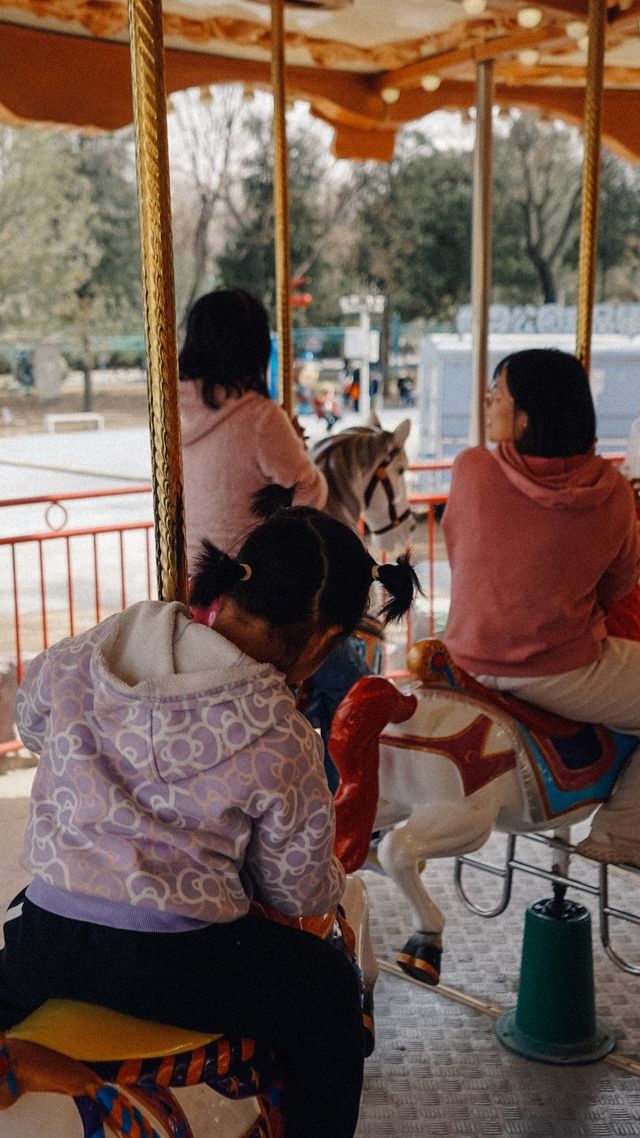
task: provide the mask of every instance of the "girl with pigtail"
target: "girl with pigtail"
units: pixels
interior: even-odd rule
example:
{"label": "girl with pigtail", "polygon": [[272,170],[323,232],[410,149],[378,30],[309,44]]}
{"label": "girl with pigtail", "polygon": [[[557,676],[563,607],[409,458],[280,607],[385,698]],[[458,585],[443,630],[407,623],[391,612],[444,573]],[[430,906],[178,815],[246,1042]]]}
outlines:
{"label": "girl with pigtail", "polygon": [[[335,794],[339,784],[339,773],[329,753],[329,741],[331,725],[335,712],[342,699],[356,682],[371,671],[359,634],[361,623],[359,619],[354,634],[341,637],[317,668],[296,689],[297,706],[320,732],[324,747],[324,768],[330,790]],[[410,605],[411,600],[405,605],[403,595],[395,597],[394,590],[419,587],[413,571],[406,572],[407,559],[401,557],[396,565],[378,565],[370,558],[373,581],[378,581],[387,592],[388,600],[381,613],[386,622],[400,618]],[[219,607],[216,599],[211,600],[211,582],[210,563],[205,556],[200,562],[191,583],[190,608],[195,620],[213,627]],[[253,495],[252,516],[264,520],[291,506],[297,487],[288,488],[276,483],[265,486]],[[373,625],[381,632],[383,624],[370,614],[365,614],[369,626]],[[204,542],[202,548],[206,551],[212,549],[211,543]],[[343,585],[348,588],[348,578]]]}
{"label": "girl with pigtail", "polygon": [[0,960],[0,1029],[14,1025],[50,997],[90,1001],[136,1016],[203,1031],[247,1036],[270,1048],[285,1085],[285,1138],[352,1138],[357,1123],[363,1066],[363,1036],[358,979],[347,958],[329,942],[250,910],[255,899],[287,917],[329,913],[341,901],[345,875],[333,852],[335,811],[323,770],[321,740],[296,707],[289,685],[299,685],[356,626],[366,610],[376,575],[390,595],[384,619],[398,619],[410,606],[417,582],[409,562],[377,567],[354,532],[309,506],[282,510],[250,532],[236,559],[207,544],[195,566],[192,600],[214,615],[212,628],[195,622],[178,602],[144,602],[46,650],[32,662],[17,696],[17,721],[24,744],[41,754],[33,788],[23,861],[33,880],[13,904]]}

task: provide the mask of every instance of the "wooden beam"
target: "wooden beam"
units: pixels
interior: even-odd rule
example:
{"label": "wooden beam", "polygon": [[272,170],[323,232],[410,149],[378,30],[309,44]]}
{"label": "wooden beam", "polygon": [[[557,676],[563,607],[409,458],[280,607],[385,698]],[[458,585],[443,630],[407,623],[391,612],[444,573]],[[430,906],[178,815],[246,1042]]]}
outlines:
{"label": "wooden beam", "polygon": [[561,27],[549,25],[531,30],[526,30],[503,36],[497,36],[484,40],[480,39],[475,43],[460,49],[426,57],[418,62],[378,75],[375,82],[375,88],[379,91],[386,87],[393,87],[403,89],[418,86],[422,77],[428,74],[444,74],[468,65],[490,60],[494,61],[510,55],[514,55],[525,48],[538,48],[543,45],[566,42],[566,35]]}

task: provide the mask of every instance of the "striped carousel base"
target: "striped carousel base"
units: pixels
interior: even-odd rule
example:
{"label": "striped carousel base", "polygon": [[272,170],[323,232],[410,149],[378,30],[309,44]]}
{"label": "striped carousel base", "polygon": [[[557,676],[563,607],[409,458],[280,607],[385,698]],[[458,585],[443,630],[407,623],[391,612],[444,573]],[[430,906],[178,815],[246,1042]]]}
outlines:
{"label": "striped carousel base", "polygon": [[52,1092],[72,1097],[78,1110],[85,1138],[104,1138],[105,1130],[119,1138],[194,1138],[191,1126],[171,1089],[205,1084],[229,1099],[255,1097],[260,1113],[245,1132],[244,1138],[282,1138],[283,1126],[279,1103],[279,1090],[268,1054],[260,1054],[254,1041],[200,1033],[156,1023],[151,1023],[91,1004],[62,1000],[50,1000],[0,1038],[0,1109],[10,1108],[26,1092]]}

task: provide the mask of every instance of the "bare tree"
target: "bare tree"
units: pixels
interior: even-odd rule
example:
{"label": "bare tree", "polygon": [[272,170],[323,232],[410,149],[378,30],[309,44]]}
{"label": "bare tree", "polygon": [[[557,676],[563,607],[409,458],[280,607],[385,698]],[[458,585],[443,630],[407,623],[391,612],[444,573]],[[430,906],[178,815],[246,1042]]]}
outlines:
{"label": "bare tree", "polygon": [[[525,252],[537,275],[544,303],[557,302],[559,292],[558,277],[566,255],[575,238],[578,221],[581,190],[581,158],[575,134],[558,124],[543,125],[531,116],[520,115],[514,121],[509,135],[497,148],[497,164],[501,169],[504,190],[520,212],[520,226]],[[501,201],[496,194],[496,205]],[[503,196],[502,204],[508,207]]]}
{"label": "bare tree", "polygon": [[187,278],[182,290],[184,297],[179,315],[179,328],[183,329],[187,313],[202,289],[215,257],[215,241],[212,234],[212,221],[227,202],[230,182],[233,176],[236,148],[239,141],[243,111],[243,89],[237,86],[222,86],[213,91],[207,88],[197,91],[191,90],[172,97],[172,164],[174,180],[188,184],[188,218],[182,217],[181,229],[188,232],[184,239],[189,247]]}

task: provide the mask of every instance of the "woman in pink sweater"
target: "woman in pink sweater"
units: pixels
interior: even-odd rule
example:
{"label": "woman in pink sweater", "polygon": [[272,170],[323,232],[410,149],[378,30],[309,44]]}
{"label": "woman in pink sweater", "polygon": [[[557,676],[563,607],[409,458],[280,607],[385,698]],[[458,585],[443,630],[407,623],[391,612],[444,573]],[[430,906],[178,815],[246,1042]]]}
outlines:
{"label": "woman in pink sweater", "polygon": [[[496,367],[487,403],[487,436],[497,449],[474,447],[462,453],[454,463],[449,501],[443,523],[452,574],[451,604],[445,639],[456,662],[489,687],[510,692],[542,708],[573,719],[600,723],[640,737],[640,643],[607,636],[605,617],[610,602],[627,594],[639,579],[640,555],[633,495],[630,486],[609,461],[595,454],[595,412],[586,371],[574,356],[547,348],[512,353]],[[635,751],[612,799],[601,808],[581,852],[604,860],[640,862],[640,840],[637,823],[640,805],[640,764]]]}
{"label": "woman in pink sweater", "polygon": [[241,289],[219,289],[200,298],[189,312],[185,341],[179,358],[180,382],[180,403],[188,561],[190,570],[204,538],[226,551],[235,551],[258,520],[251,512],[255,493],[272,483],[295,488],[293,504],[323,508],[328,492],[324,476],[310,459],[302,440],[284,410],[269,398],[266,378],[271,349],[269,322],[266,310],[259,301]]}

